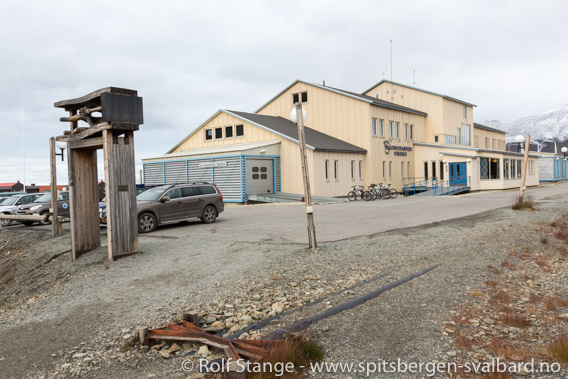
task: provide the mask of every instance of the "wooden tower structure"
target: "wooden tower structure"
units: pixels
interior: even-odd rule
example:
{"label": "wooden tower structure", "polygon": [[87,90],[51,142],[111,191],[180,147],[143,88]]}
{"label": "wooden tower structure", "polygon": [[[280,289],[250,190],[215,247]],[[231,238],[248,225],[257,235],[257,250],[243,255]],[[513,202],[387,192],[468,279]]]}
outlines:
{"label": "wooden tower structure", "polygon": [[[134,133],[143,122],[142,98],[137,96],[137,91],[109,86],[79,98],[55,102],[55,107],[64,109],[69,113],[69,117],[62,117],[59,121],[70,122],[70,129],[55,140],[67,142],[69,179],[72,259],[76,259],[81,255],[100,246],[100,226],[98,198],[97,149],[103,149],[104,161],[107,222],[108,256],[110,261],[128,255],[137,253],[139,248],[136,212],[136,195],[134,145]],[[79,126],[79,121],[84,121],[87,126]]]}

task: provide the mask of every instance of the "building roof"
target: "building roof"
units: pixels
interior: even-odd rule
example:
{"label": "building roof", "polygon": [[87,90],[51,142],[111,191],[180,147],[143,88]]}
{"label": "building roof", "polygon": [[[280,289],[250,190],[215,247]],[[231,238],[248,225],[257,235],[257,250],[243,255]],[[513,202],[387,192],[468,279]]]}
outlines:
{"label": "building roof", "polygon": [[395,85],[411,89],[430,94],[442,97],[443,98],[450,100],[467,105],[474,107],[476,107],[476,105],[471,103],[460,100],[449,96],[430,91],[411,86],[399,83],[392,81],[393,82],[386,80],[381,80],[381,81],[377,83],[362,93],[364,94],[368,92],[374,88],[384,83],[391,83]]}
{"label": "building roof", "polygon": [[166,158],[171,159],[181,158],[189,156],[199,155],[220,154],[218,153],[229,154],[245,154],[251,150],[274,145],[280,144],[282,140],[271,140],[267,141],[263,141],[247,143],[226,145],[187,149],[180,152],[166,154],[142,159],[143,162]]}
{"label": "building roof", "polygon": [[20,182],[10,182],[6,183],[0,183],[0,187],[11,187],[19,183]]}
{"label": "building roof", "polygon": [[474,128],[490,131],[505,134],[507,134],[507,132],[494,128],[483,125],[482,124],[474,123]]}
{"label": "building roof", "polygon": [[290,88],[297,83],[301,83],[316,87],[321,89],[345,96],[353,99],[361,101],[378,106],[399,111],[416,114],[424,116],[427,116],[427,114],[423,112],[413,109],[405,107],[392,103],[365,95],[339,89],[318,84],[314,83],[310,83],[305,81],[300,80],[296,80],[291,84],[281,91],[275,96],[256,110],[257,113],[285,92]]}
{"label": "building roof", "polygon": [[[225,112],[247,122],[260,127],[283,137],[298,144],[298,133],[296,123],[281,117],[262,115],[255,113],[250,113],[226,110]],[[305,127],[306,146],[312,150],[321,151],[345,152],[360,153],[366,153],[366,150],[326,134],[307,127]]]}

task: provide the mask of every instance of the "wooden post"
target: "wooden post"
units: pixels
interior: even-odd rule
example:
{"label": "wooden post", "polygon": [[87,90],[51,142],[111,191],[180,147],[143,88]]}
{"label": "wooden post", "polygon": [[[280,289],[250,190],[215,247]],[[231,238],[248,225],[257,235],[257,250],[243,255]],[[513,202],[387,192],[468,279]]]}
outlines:
{"label": "wooden post", "polygon": [[313,210],[309,177],[309,172],[307,162],[304,125],[303,120],[302,106],[300,102],[296,103],[295,102],[298,132],[298,137],[300,148],[301,161],[303,174],[304,194],[306,204],[307,224],[309,243],[309,249],[316,249],[317,245],[313,215]]}
{"label": "wooden post", "polygon": [[115,135],[112,130],[103,130],[103,143],[107,222],[108,257],[111,262],[118,258],[137,253],[139,248],[137,214],[135,166],[134,153],[134,136],[133,131],[124,132],[124,137]]}
{"label": "wooden post", "polygon": [[527,170],[528,160],[528,155],[530,148],[530,134],[527,134],[526,140],[525,143],[525,149],[523,162],[522,171],[520,190],[518,202],[518,206],[522,209],[523,205],[523,201],[525,185],[526,181]]}
{"label": "wooden post", "polygon": [[49,139],[50,149],[50,167],[51,179],[50,183],[51,199],[51,207],[52,211],[51,215],[52,225],[52,236],[55,237],[61,235],[61,223],[58,218],[57,200],[58,198],[57,188],[56,169],[55,141],[54,136]]}

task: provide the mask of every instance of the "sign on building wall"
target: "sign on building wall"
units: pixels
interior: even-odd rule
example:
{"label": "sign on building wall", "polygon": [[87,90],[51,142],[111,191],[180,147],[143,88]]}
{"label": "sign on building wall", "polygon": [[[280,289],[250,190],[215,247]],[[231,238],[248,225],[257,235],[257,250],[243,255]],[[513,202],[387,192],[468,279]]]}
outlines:
{"label": "sign on building wall", "polygon": [[395,156],[407,156],[407,151],[412,151],[412,147],[391,145],[389,141],[384,141],[385,151],[386,154],[389,154],[391,150],[393,150]]}
{"label": "sign on building wall", "polygon": [[225,167],[227,166],[227,162],[225,161],[219,161],[215,162],[208,162],[200,163],[199,166],[201,168],[221,167]]}

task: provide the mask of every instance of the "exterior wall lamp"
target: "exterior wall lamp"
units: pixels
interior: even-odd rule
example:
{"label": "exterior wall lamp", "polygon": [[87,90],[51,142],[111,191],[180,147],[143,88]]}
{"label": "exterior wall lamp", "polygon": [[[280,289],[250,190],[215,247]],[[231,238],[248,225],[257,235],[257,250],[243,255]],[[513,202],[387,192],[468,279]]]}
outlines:
{"label": "exterior wall lamp", "polygon": [[562,154],[563,152],[564,158],[565,160],[566,158],[566,154],[568,151],[568,147],[563,147],[561,150]]}
{"label": "exterior wall lamp", "polygon": [[63,141],[56,141],[56,144],[59,149],[60,149],[60,153],[55,153],[56,156],[61,156],[61,160],[64,161],[64,156],[63,152],[66,148],[67,147],[67,143]]}

